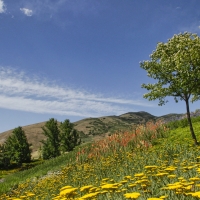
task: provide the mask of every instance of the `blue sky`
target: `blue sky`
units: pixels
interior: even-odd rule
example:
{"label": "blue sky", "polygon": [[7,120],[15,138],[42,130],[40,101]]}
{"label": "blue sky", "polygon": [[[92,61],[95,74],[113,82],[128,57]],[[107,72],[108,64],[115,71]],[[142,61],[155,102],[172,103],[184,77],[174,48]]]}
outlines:
{"label": "blue sky", "polygon": [[[175,34],[186,31],[200,34],[200,1],[196,0],[185,1],[181,0],[137,0],[39,0],[0,0],[0,120],[0,132],[17,127],[45,121],[53,117],[61,122],[68,118],[72,122],[88,117],[96,117],[122,114],[128,112],[146,111],[156,116],[172,113],[186,113],[185,102],[175,103],[173,99],[168,97],[169,103],[162,107],[158,106],[158,101],[149,101],[143,98],[143,94],[148,92],[140,87],[142,83],[154,83],[152,79],[148,78],[146,71],[140,68],[139,62],[148,59],[158,42],[165,42]],[[189,104],[192,112],[200,107],[200,102]]]}

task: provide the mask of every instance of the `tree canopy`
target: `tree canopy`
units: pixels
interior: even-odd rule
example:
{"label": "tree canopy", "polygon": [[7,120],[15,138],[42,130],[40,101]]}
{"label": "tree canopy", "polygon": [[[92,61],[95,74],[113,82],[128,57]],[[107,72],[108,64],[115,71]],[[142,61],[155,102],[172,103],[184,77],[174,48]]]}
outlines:
{"label": "tree canopy", "polygon": [[41,129],[43,129],[43,133],[47,138],[48,139],[44,141],[40,141],[43,143],[42,154],[42,155],[44,159],[48,159],[56,157],[60,155],[59,146],[59,134],[60,132],[58,128],[58,121],[53,118],[49,119],[45,124],[45,126]]}
{"label": "tree canopy", "polygon": [[43,128],[43,134],[48,138],[44,141],[40,141],[43,143],[42,151],[42,155],[43,159],[48,159],[56,157],[67,151],[71,151],[78,145],[80,145],[81,141],[79,137],[79,133],[74,128],[73,124],[67,119],[63,122],[61,122],[59,126],[58,123],[54,118],[50,118],[46,123],[44,127]]}
{"label": "tree canopy", "polygon": [[5,143],[4,148],[4,154],[5,154],[7,159],[6,160],[9,158],[11,162],[15,162],[19,165],[21,165],[23,163],[30,162],[31,160],[31,151],[30,146],[32,145],[28,143],[24,130],[23,131],[22,127],[19,127],[14,129],[11,136],[9,136]]}
{"label": "tree canopy", "polygon": [[140,67],[146,70],[148,76],[158,81],[153,84],[142,84],[142,88],[146,88],[150,93],[144,94],[144,98],[151,100],[159,99],[159,105],[164,105],[167,101],[164,97],[170,96],[174,97],[175,103],[183,99],[186,103],[187,116],[190,126],[190,130],[195,143],[197,145],[197,140],[193,130],[191,121],[190,117],[189,102],[189,98],[193,102],[200,99],[200,39],[198,35],[186,32],[174,36],[165,43],[161,42],[158,43],[156,49],[150,56],[150,61],[144,61],[140,63]]}

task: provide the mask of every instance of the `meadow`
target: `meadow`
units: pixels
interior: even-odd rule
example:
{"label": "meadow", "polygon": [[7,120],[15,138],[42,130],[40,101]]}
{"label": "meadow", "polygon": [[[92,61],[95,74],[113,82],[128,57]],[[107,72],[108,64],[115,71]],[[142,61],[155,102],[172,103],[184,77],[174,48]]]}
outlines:
{"label": "meadow", "polygon": [[[0,200],[14,200],[25,199],[34,200],[38,199],[49,200],[69,200],[73,199],[80,200],[86,199],[95,200],[122,200],[126,199],[149,200],[159,200],[163,199],[172,200],[190,200],[200,199],[200,147],[194,146],[189,130],[187,126],[171,129],[161,122],[149,122],[145,125],[138,125],[131,131],[116,133],[102,140],[82,146],[77,147],[74,151],[54,159],[49,160],[31,169],[15,173],[5,176],[4,182],[0,184]],[[198,139],[200,136],[200,121],[197,120],[193,123],[195,132]]]}

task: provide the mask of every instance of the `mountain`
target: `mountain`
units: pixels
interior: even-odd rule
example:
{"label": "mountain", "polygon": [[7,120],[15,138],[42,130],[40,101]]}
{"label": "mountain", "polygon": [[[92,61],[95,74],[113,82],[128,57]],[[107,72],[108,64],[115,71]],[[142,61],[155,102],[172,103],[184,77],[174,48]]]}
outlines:
{"label": "mountain", "polygon": [[[96,118],[89,118],[83,119],[73,123],[76,130],[79,131],[81,138],[84,143],[98,140],[108,136],[116,132],[127,130],[131,130],[134,125],[138,124],[145,123],[150,120],[157,120],[161,119],[165,121],[169,121],[171,119],[176,119],[183,116],[183,114],[170,114],[158,117],[155,116],[143,111],[138,112],[130,112],[117,116],[108,116]],[[39,150],[42,145],[41,140],[45,140],[46,138],[42,133],[42,128],[46,122],[42,122],[40,123],[34,124],[22,127],[27,137],[28,142],[32,144],[32,157],[38,157],[39,153]],[[4,143],[9,136],[11,135],[13,130],[9,130],[0,134],[0,144]]]}

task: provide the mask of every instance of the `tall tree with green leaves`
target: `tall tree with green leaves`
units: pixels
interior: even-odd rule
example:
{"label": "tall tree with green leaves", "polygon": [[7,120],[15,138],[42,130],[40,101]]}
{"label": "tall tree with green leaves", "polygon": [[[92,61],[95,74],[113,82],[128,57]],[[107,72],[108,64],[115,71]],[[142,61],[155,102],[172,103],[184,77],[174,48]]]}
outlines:
{"label": "tall tree with green leaves", "polygon": [[60,127],[60,151],[63,152],[71,151],[78,145],[80,145],[81,141],[78,134],[77,130],[74,129],[74,125],[67,119],[63,122],[61,122]]}
{"label": "tall tree with green leaves", "polygon": [[15,162],[19,165],[23,164],[21,163],[26,163],[31,161],[31,151],[30,146],[32,145],[28,143],[27,138],[23,129],[19,125],[19,127],[14,129],[11,136],[9,136],[5,143],[4,147],[4,151],[6,155],[6,159],[10,159],[11,162]]}
{"label": "tall tree with green leaves", "polygon": [[48,159],[56,157],[60,155],[59,145],[60,139],[59,141],[59,136],[60,132],[58,126],[58,121],[53,118],[52,118],[47,121],[45,125],[42,129],[43,129],[43,134],[48,138],[45,140],[41,141],[43,144],[42,151],[42,155],[43,159]]}
{"label": "tall tree with green leaves", "polygon": [[150,61],[144,61],[140,63],[140,67],[146,70],[148,76],[158,81],[154,84],[142,84],[142,88],[146,88],[150,92],[144,95],[143,97],[149,100],[159,100],[159,106],[164,105],[167,101],[164,97],[170,96],[174,97],[175,102],[178,102],[180,100],[185,101],[186,105],[187,117],[190,128],[191,135],[195,145],[199,145],[195,134],[193,128],[190,115],[189,103],[190,97],[192,102],[200,99],[200,39],[198,35],[186,32],[174,36],[165,43],[161,42],[158,43],[156,49],[150,56]]}

